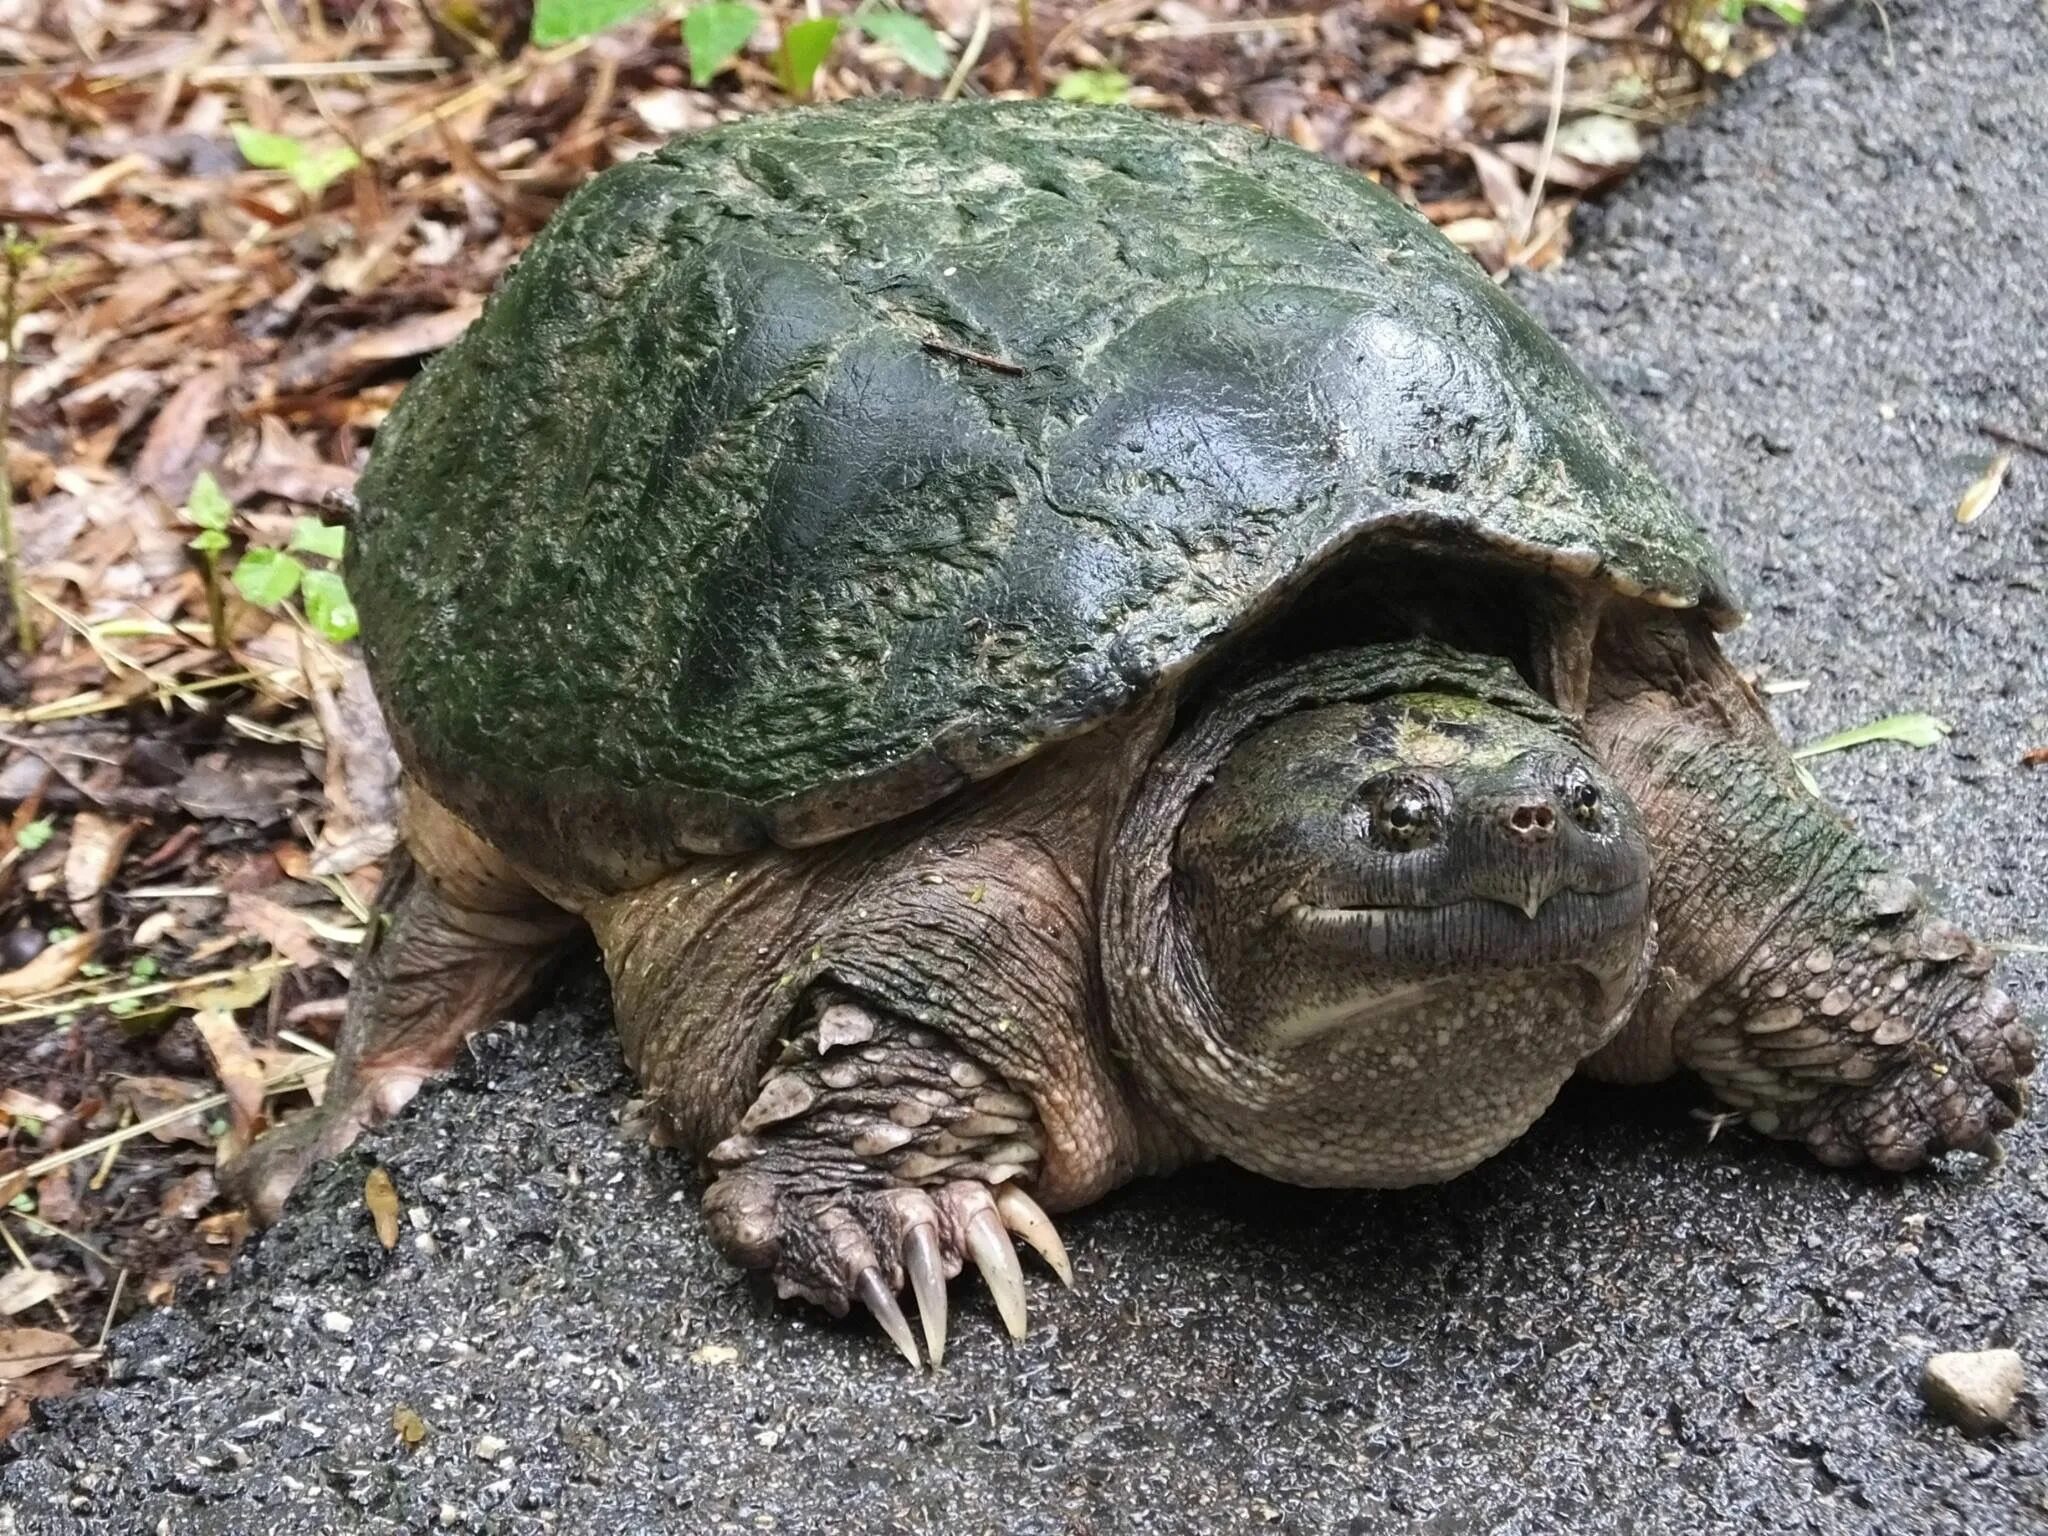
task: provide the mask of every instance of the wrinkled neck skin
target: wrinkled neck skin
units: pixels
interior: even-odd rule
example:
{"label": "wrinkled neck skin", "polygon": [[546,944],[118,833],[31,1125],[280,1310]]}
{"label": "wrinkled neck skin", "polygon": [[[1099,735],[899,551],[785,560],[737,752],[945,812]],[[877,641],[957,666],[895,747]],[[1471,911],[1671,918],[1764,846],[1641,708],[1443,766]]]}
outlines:
{"label": "wrinkled neck skin", "polygon": [[1297,1184],[1391,1187],[1450,1178],[1503,1148],[1533,1122],[1580,1063],[1618,1032],[1643,989],[1652,950],[1648,845],[1636,806],[1601,770],[1574,728],[1502,663],[1421,642],[1326,653],[1224,688],[1159,754],[1125,816],[1105,872],[1103,949],[1113,1032],[1148,1098],[1180,1131],[1208,1151]]}

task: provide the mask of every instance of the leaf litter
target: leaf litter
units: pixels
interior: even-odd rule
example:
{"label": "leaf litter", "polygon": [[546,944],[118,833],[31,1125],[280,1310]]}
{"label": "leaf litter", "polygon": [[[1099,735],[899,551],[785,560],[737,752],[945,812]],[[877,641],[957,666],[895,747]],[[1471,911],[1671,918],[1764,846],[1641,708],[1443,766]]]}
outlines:
{"label": "leaf litter", "polygon": [[[1050,94],[1254,125],[1375,177],[1493,271],[1551,265],[1569,251],[1571,210],[1629,171],[1656,133],[1788,35],[1783,19],[1722,0],[1205,0],[1038,4],[919,0],[900,5],[618,4],[619,25],[530,47],[533,7],[514,0],[52,0],[0,8],[0,224],[16,322],[0,380],[0,517],[25,579],[0,667],[0,1439],[26,1421],[30,1404],[87,1380],[116,1314],[217,1282],[248,1224],[215,1203],[216,1169],[229,1153],[322,1091],[352,955],[396,835],[396,762],[352,643],[353,613],[335,570],[351,488],[376,428],[421,360],[452,341],[559,201],[597,170],[651,152],[666,137],[806,96]],[[387,1176],[364,1191],[381,1246],[396,1242],[397,1195]]]}

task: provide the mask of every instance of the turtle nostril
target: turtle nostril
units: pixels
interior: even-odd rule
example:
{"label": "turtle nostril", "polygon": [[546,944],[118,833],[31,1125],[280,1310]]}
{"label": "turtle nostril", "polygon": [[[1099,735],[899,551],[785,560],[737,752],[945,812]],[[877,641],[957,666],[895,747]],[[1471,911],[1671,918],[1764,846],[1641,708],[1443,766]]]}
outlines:
{"label": "turtle nostril", "polygon": [[1531,843],[1546,841],[1556,835],[1556,813],[1547,801],[1525,803],[1512,807],[1504,818],[1507,829],[1516,840]]}

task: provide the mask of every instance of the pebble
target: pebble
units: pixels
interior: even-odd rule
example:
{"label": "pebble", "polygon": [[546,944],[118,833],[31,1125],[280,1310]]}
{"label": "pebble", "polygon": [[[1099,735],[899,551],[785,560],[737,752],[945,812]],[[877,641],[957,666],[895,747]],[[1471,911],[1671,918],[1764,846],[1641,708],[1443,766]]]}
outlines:
{"label": "pebble", "polygon": [[507,1451],[507,1442],[493,1435],[485,1434],[476,1440],[473,1447],[473,1454],[477,1459],[488,1462],[494,1462]]}
{"label": "pebble", "polygon": [[1980,1351],[1939,1353],[1928,1358],[1923,1369],[1921,1392],[1928,1407],[1969,1434],[1989,1433],[2007,1423],[2025,1386],[2025,1367],[2018,1353],[2007,1348]]}
{"label": "pebble", "polygon": [[320,1327],[327,1333],[337,1336],[347,1336],[352,1329],[353,1323],[351,1317],[339,1311],[330,1310],[324,1313],[320,1320]]}

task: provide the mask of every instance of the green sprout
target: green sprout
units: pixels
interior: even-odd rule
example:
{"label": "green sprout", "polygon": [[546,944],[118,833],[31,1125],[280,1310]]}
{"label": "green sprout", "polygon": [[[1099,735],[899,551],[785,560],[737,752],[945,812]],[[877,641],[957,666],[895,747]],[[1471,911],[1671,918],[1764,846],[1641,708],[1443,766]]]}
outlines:
{"label": "green sprout", "polygon": [[201,530],[189,543],[189,547],[198,553],[202,562],[209,617],[215,649],[224,648],[226,641],[225,607],[220,582],[219,557],[229,546],[227,530],[233,509],[210,472],[201,472],[194,484],[184,509],[184,518]]}
{"label": "green sprout", "polygon": [[307,201],[318,197],[332,182],[360,164],[360,156],[350,146],[310,146],[289,137],[237,123],[232,130],[239,151],[251,166],[282,171],[292,180]]}
{"label": "green sprout", "polygon": [[245,600],[268,611],[277,611],[296,593],[302,597],[308,622],[325,638],[337,644],[353,638],[358,632],[358,615],[340,572],[323,566],[310,566],[297,556],[304,555],[328,562],[338,562],[345,548],[346,530],[329,526],[309,517],[297,518],[287,550],[259,547],[247,550],[234,568],[233,584]]}

